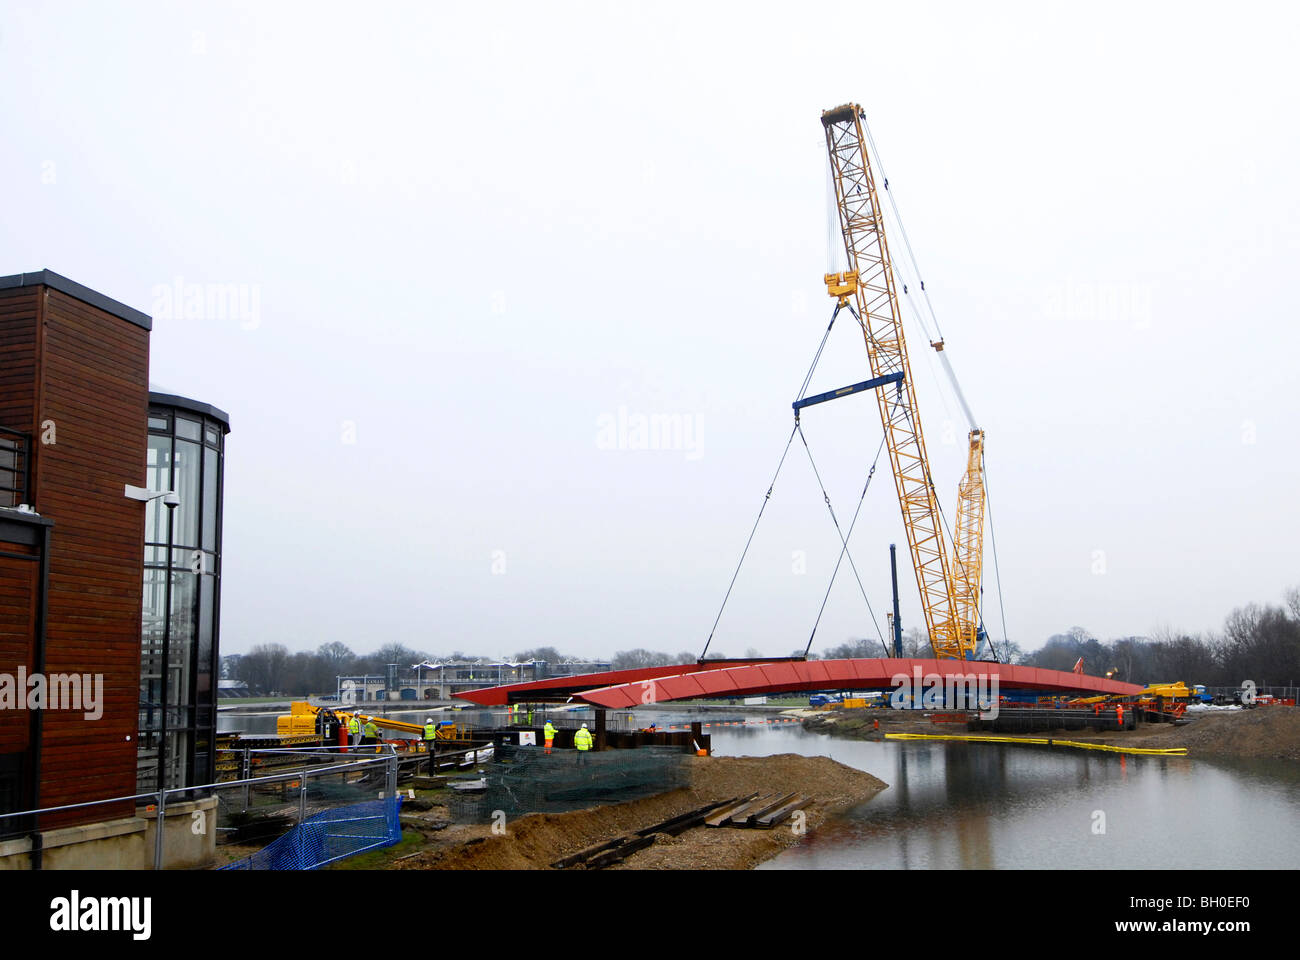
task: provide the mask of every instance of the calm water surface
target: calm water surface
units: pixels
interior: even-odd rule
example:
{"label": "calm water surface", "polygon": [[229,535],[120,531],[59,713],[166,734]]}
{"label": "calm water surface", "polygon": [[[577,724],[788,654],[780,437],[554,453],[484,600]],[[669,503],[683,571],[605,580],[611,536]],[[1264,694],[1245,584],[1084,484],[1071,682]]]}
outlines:
{"label": "calm water surface", "polygon": [[[713,733],[714,754],[730,756],[823,755],[870,773],[891,785],[874,798],[818,830],[759,869],[1091,867],[1095,868],[1300,867],[1300,769],[1283,761],[1224,763],[1180,757],[1127,756],[1045,747],[903,741],[872,742],[836,740],[791,726],[734,727]],[[1095,810],[1105,814],[1105,834],[1094,834]]]}

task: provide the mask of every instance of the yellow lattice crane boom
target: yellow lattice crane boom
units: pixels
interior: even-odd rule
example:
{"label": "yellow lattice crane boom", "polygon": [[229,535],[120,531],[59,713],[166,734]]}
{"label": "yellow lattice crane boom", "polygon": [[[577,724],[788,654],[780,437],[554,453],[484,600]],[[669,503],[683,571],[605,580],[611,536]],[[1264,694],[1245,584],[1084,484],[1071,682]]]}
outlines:
{"label": "yellow lattice crane boom", "polygon": [[[935,656],[963,659],[973,653],[979,640],[979,604],[981,584],[984,501],[982,462],[984,433],[972,424],[968,468],[961,484],[952,564],[922,433],[892,265],[883,224],[883,212],[872,171],[860,106],[850,103],[824,112],[822,116],[840,227],[847,256],[847,271],[825,275],[828,292],[841,305],[856,306],[855,315],[862,327],[874,378],[897,377],[889,386],[875,390],[927,628]],[[933,344],[951,375],[940,341]]]}
{"label": "yellow lattice crane boom", "polygon": [[958,505],[954,534],[954,558],[952,578],[959,638],[963,649],[973,651],[980,640],[980,604],[982,581],[982,556],[985,498],[983,471],[983,431],[977,428],[970,431],[967,469],[959,486]]}

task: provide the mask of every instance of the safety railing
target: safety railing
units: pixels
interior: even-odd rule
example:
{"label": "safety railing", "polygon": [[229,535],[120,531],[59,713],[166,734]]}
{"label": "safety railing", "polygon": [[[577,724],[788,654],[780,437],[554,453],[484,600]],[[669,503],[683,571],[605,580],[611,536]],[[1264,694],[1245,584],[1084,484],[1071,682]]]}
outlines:
{"label": "safety railing", "polygon": [[[167,865],[199,865],[194,858],[207,852],[207,862],[223,846],[244,850],[261,847],[303,824],[328,820],[327,812],[379,800],[396,800],[399,758],[391,746],[385,744],[382,754],[341,754],[337,748],[270,749],[238,751],[244,772],[254,768],[256,759],[273,758],[286,761],[273,773],[210,783],[5,813],[0,813],[0,841],[30,840],[29,847],[16,853],[26,855],[33,870],[45,867],[45,836],[49,831],[111,821],[126,822],[121,810],[128,805],[153,833],[150,862],[138,864],[142,868],[164,869]],[[94,858],[88,855],[84,864],[62,860],[60,865],[94,865]],[[390,821],[395,815],[395,803],[385,815]],[[168,816],[177,821],[169,830]]]}
{"label": "safety railing", "polygon": [[[1288,699],[1300,705],[1300,686],[1288,685],[1277,685],[1257,684],[1255,688],[1256,694],[1270,696],[1279,701]],[[1206,693],[1231,703],[1234,695],[1240,692],[1241,686],[1206,686]]]}

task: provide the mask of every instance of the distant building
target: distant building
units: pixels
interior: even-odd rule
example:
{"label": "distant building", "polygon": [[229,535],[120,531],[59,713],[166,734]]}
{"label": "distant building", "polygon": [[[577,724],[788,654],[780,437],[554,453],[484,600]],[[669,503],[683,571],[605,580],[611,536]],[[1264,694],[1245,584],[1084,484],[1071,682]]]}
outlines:
{"label": "distant building", "polygon": [[411,699],[430,700],[451,699],[456,693],[493,686],[534,681],[555,677],[607,671],[611,669],[610,662],[575,662],[555,663],[539,660],[520,662],[503,661],[485,662],[463,660],[446,662],[426,662],[410,668],[413,672],[399,676],[341,676],[337,678],[339,697],[344,700],[349,689],[357,697],[366,701]]}

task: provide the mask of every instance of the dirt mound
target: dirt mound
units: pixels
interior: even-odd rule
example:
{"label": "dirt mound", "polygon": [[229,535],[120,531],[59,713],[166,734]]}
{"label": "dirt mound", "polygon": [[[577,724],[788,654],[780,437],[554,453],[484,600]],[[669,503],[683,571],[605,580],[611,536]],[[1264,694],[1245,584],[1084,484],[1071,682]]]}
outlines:
{"label": "dirt mound", "polygon": [[1300,760],[1300,709],[1282,706],[1268,706],[1253,709],[1197,714],[1192,723],[1182,726],[1146,725],[1143,729],[1147,735],[1133,743],[1140,746],[1186,746],[1190,756],[1242,757],[1246,758]]}
{"label": "dirt mound", "polygon": [[[691,758],[690,786],[638,801],[561,814],[534,814],[505,824],[505,835],[492,834],[491,824],[467,828],[473,834],[393,864],[394,869],[545,869],[555,860],[584,848],[644,828],[712,802],[752,793],[797,792],[812,796],[815,802],[805,811],[808,831],[837,813],[868,799],[887,786],[872,776],[823,757],[780,755],[766,758]],[[770,831],[696,827],[675,838],[663,838],[618,866],[625,869],[745,869],[770,858],[800,838],[788,824]]]}

